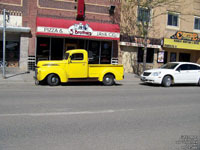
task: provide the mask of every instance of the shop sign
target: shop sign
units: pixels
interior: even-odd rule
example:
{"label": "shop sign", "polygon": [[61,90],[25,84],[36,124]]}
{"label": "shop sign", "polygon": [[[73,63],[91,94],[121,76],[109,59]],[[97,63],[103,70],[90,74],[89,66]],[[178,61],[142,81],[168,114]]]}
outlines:
{"label": "shop sign", "polygon": [[[10,17],[9,22],[6,22],[6,26],[9,27],[22,27],[22,16],[16,16],[10,15]],[[3,26],[3,15],[0,15],[0,26]]]}
{"label": "shop sign", "polygon": [[164,39],[164,47],[169,48],[173,48],[184,49],[199,50],[200,50],[200,41],[190,41],[186,40],[172,39]]}
{"label": "shop sign", "polygon": [[43,18],[37,17],[37,23],[36,21],[37,27],[37,35],[41,35],[58,36],[63,36],[85,38],[105,39],[114,40],[119,40],[120,36],[120,30],[119,25],[115,24],[106,24],[94,22],[79,21],[71,20],[59,19],[47,18]]}
{"label": "shop sign", "polygon": [[[123,46],[127,46],[140,47],[144,47],[144,44],[137,43],[125,42],[120,42],[120,45]],[[157,45],[147,44],[147,47],[150,48],[155,48],[160,49],[161,47],[161,45]]]}
{"label": "shop sign", "polygon": [[60,34],[58,35],[63,34],[70,35],[85,36],[89,36],[94,37],[92,36],[98,37],[115,38],[119,38],[120,36],[120,34],[119,33],[111,32],[95,31],[90,27],[89,28],[89,24],[84,25],[80,24],[77,24],[73,25],[68,28],[60,28],[50,27],[46,27],[38,26],[37,28],[37,32],[43,33],[47,33]]}
{"label": "shop sign", "polygon": [[75,24],[70,27],[69,28],[70,35],[78,35],[87,36],[91,36],[93,31],[91,27],[90,28],[89,24],[82,25],[84,24],[80,23],[79,24]]}
{"label": "shop sign", "polygon": [[187,49],[196,50],[200,50],[200,40],[197,33],[193,33],[180,31],[177,31],[174,35],[170,37],[172,39],[166,39],[165,37],[164,42],[164,47],[170,48]]}
{"label": "shop sign", "polygon": [[200,41],[199,37],[198,39],[198,34],[196,33],[185,32],[181,31],[177,31],[174,35],[169,38],[174,39],[184,40],[195,41]]}

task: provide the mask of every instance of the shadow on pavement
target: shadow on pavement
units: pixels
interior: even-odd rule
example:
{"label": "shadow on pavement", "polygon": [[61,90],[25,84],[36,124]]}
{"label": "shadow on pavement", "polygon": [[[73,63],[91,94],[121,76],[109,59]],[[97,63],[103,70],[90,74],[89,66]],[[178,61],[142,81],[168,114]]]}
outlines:
{"label": "shadow on pavement", "polygon": [[[198,85],[196,84],[176,84],[174,85],[169,86],[171,87],[198,87]],[[164,86],[158,84],[144,83],[138,83],[141,85],[145,86],[149,87],[147,86],[152,87],[161,87],[165,88],[167,87],[162,87]]]}
{"label": "shadow on pavement", "polygon": [[6,76],[5,78],[7,79],[11,78],[22,75],[31,73],[28,71],[27,72],[19,73],[11,75]]}
{"label": "shadow on pavement", "polygon": [[[102,82],[68,82],[66,83],[62,83],[58,86],[104,86]],[[43,82],[38,85],[40,86],[50,86],[45,82]],[[122,84],[116,83],[112,86],[122,86]],[[108,85],[107,87],[109,87]]]}

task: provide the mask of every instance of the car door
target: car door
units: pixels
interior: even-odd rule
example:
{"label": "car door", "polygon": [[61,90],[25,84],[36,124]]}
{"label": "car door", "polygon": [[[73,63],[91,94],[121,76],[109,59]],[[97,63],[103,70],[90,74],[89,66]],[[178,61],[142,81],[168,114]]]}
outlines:
{"label": "car door", "polygon": [[83,53],[73,53],[70,57],[70,61],[68,66],[69,68],[68,67],[68,72],[69,78],[85,78],[87,77],[88,69],[88,64],[86,58],[85,58]]}
{"label": "car door", "polygon": [[190,83],[190,77],[191,79],[190,74],[188,68],[189,68],[188,64],[183,64],[179,66],[175,71],[174,75],[175,83]]}
{"label": "car door", "polygon": [[190,83],[198,83],[198,82],[200,78],[200,67],[196,65],[192,64],[189,64],[188,67],[188,76]]}

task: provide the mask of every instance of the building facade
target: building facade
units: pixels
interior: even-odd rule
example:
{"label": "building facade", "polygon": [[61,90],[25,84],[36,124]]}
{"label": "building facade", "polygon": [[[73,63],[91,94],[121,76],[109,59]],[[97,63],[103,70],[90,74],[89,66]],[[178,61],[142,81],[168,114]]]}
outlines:
{"label": "building facade", "polygon": [[[23,70],[33,70],[36,63],[40,60],[60,60],[64,58],[66,50],[75,49],[85,49],[88,51],[90,63],[108,64],[115,63],[118,59],[118,49],[120,34],[119,21],[117,21],[120,11],[120,2],[117,0],[96,0],[95,2],[91,0],[18,0],[0,0],[0,10],[2,12],[4,8],[10,15],[10,23],[7,24],[6,37],[6,60],[9,64],[8,67],[17,67]],[[0,38],[0,58],[2,58],[2,38]],[[1,28],[0,33],[2,32],[2,13],[0,23]],[[15,30],[8,30],[8,28],[15,28]],[[14,65],[10,65],[12,61]],[[11,55],[10,52],[14,52]]]}
{"label": "building facade", "polygon": [[[141,73],[143,62],[144,45],[143,39],[139,33],[138,35],[138,27],[133,25],[138,23],[138,19],[141,14],[150,15],[149,31],[147,43],[147,56],[146,60],[147,64],[147,69],[151,68],[155,68],[160,66],[167,62],[178,61],[186,61],[191,62],[200,63],[200,0],[181,0],[174,3],[166,3],[169,1],[166,0],[165,4],[160,4],[159,7],[156,7],[150,10],[136,6],[133,1],[123,1],[122,6],[122,12],[125,8],[129,8],[128,16],[124,11],[121,15],[121,30],[122,32],[120,46],[121,51],[122,63],[124,64],[125,72],[133,72],[139,74]],[[131,27],[130,22],[132,22],[132,26]],[[130,18],[130,14],[132,15]]]}

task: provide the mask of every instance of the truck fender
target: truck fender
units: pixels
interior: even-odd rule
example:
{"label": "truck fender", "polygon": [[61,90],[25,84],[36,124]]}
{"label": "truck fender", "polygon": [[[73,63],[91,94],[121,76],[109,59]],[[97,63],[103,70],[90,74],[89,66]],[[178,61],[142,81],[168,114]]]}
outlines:
{"label": "truck fender", "polygon": [[44,73],[43,76],[42,75],[41,80],[43,80],[50,74],[55,74],[59,76],[61,82],[67,82],[68,81],[68,77],[66,71],[62,69],[58,68],[56,68],[54,69],[52,71],[52,69],[48,71],[45,71],[45,75]]}
{"label": "truck fender", "polygon": [[115,71],[111,69],[107,69],[103,71],[100,75],[98,79],[98,80],[102,82],[105,75],[108,74],[113,74],[115,78],[116,74]]}

